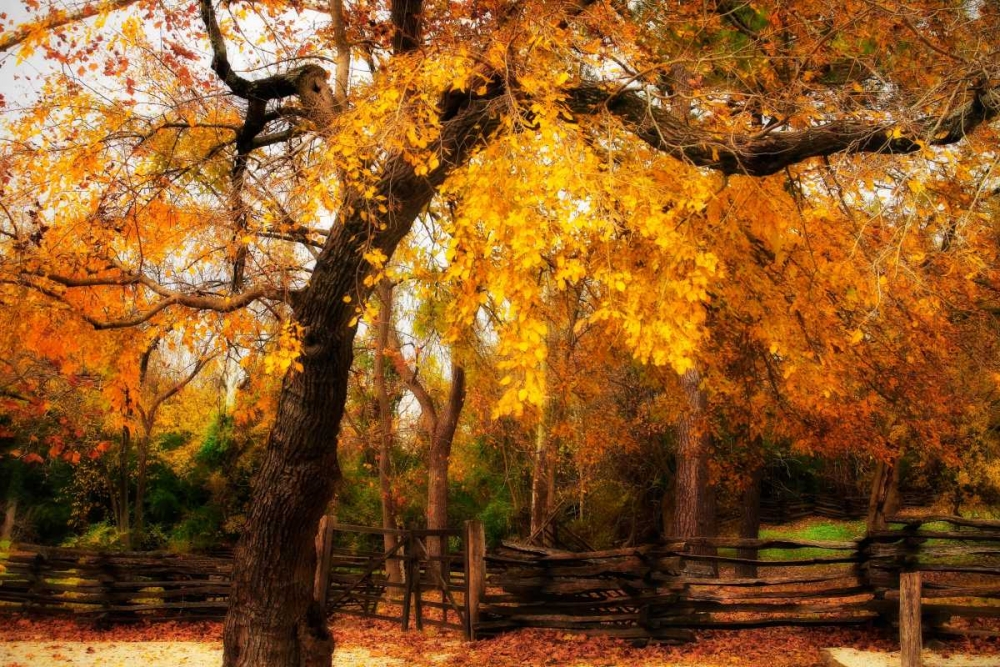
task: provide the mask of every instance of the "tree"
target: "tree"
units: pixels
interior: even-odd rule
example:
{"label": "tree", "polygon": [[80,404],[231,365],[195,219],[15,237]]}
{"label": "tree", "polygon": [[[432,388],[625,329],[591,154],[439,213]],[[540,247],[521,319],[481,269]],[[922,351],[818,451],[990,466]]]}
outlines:
{"label": "tree", "polygon": [[[379,449],[378,450],[378,472],[382,513],[382,528],[393,530],[397,528],[395,505],[391,487],[390,466],[394,439],[392,427],[394,412],[388,389],[387,369],[385,364],[386,354],[390,345],[391,328],[393,324],[393,309],[392,286],[386,279],[379,284],[378,296],[380,308],[377,322],[373,373],[376,387],[376,399]],[[397,559],[386,560],[387,579],[391,583],[403,583],[402,562]],[[387,532],[384,536],[384,547],[387,554],[397,548],[398,537],[395,533]]]}
{"label": "tree", "polygon": [[[445,400],[436,400],[427,386],[426,380],[419,376],[418,358],[411,362],[404,356],[398,334],[394,329],[389,329],[387,343],[393,365],[407,388],[417,400],[421,413],[421,429],[427,441],[427,501],[426,508],[427,528],[431,530],[443,530],[448,528],[448,471],[452,446],[465,400],[466,390],[465,367],[455,358],[456,350],[452,350],[450,381]],[[440,537],[430,536],[427,540],[427,555],[433,558],[443,556],[447,546]],[[392,303],[391,288],[385,287],[379,292],[388,304]],[[438,563],[432,563],[432,569],[439,570]]]}
{"label": "tree", "polygon": [[[328,665],[333,642],[312,596],[312,537],[337,480],[336,438],[344,406],[358,312],[413,222],[441,193],[457,200],[451,273],[465,277],[468,314],[481,305],[479,285],[493,285],[517,330],[502,334],[511,391],[498,407],[510,411],[545,400],[535,353],[545,356],[534,275],[544,258],[538,247],[559,248],[565,282],[576,282],[581,247],[606,260],[593,277],[601,304],[590,318],[633,349],[637,359],[688,372],[703,338],[711,284],[725,272],[701,233],[707,226],[740,224],[715,218],[713,202],[728,177],[765,177],[843,153],[900,156],[898,168],[912,172],[940,146],[957,144],[995,117],[1000,107],[989,47],[999,25],[994,5],[771,3],[735,6],[730,3],[506,2],[427,4],[414,0],[350,7],[333,1],[331,29],[283,13],[317,16],[310,2],[233,4],[222,19],[211,0],[189,3],[118,0],[71,11],[50,10],[0,36],[0,49],[26,56],[34,47],[73,67],[50,75],[43,98],[8,126],[3,199],[19,203],[2,218],[2,300],[13,303],[29,291],[60,304],[69,318],[100,330],[174,326],[178,320],[219,329],[232,339],[251,336],[253,313],[269,308],[291,316],[281,362],[286,372],[236,566],[225,636],[225,665]],[[491,256],[466,252],[460,243],[471,226],[488,227],[517,260],[490,277]],[[982,174],[988,161],[982,153],[956,151],[954,168]],[[354,53],[371,74],[348,92],[343,66]],[[124,10],[118,33],[79,21]],[[85,77],[95,69],[108,75],[117,93],[102,97]],[[263,17],[250,39],[236,28],[253,10]],[[248,62],[233,65],[229,44],[237,40],[249,51]],[[842,177],[865,182],[855,160],[843,158]],[[319,63],[339,62],[332,89]],[[152,44],[139,17],[164,30]],[[209,44],[211,75],[196,51]],[[903,49],[889,47],[901,33],[909,39]]]}

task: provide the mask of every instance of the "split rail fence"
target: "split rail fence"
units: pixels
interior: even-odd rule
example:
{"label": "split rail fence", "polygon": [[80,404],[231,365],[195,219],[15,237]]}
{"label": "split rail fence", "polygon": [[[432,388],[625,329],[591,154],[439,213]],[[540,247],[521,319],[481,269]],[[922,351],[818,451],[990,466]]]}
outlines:
{"label": "split rail fence", "polygon": [[[892,519],[890,527],[856,542],[713,538],[677,540],[631,548],[576,553],[509,544],[487,555],[481,523],[469,522],[463,531],[396,531],[325,523],[317,538],[318,562],[315,594],[331,612],[392,620],[405,628],[429,625],[458,629],[470,637],[481,637],[520,627],[545,627],[645,641],[678,642],[688,640],[696,629],[800,625],[899,624],[903,633],[914,613],[928,635],[1000,636],[1000,523],[950,517]],[[100,553],[71,549],[20,547],[0,559],[0,604],[33,614],[70,613],[115,622],[143,619],[205,619],[221,617],[225,611],[232,565],[231,558],[164,554]],[[441,555],[432,556],[432,540],[441,540]]]}
{"label": "split rail fence", "polygon": [[221,618],[225,614],[232,568],[232,558],[141,552],[105,553],[78,549],[52,548],[24,545],[10,551],[0,562],[0,605],[12,606],[32,615],[71,613],[111,622],[122,622],[143,618],[204,620]]}

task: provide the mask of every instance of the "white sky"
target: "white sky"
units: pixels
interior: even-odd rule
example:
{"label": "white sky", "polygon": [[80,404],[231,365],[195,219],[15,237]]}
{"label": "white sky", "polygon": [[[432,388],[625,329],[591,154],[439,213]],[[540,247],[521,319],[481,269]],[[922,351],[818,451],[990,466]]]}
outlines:
{"label": "white sky", "polygon": [[[0,56],[0,91],[6,99],[8,106],[12,106],[21,101],[35,97],[45,74],[52,71],[52,64],[46,61],[40,54],[36,54],[17,65],[17,47]],[[22,23],[30,17],[20,0],[0,0],[0,12],[8,14],[4,25],[5,31]],[[25,76],[32,76],[33,81],[26,80]]]}

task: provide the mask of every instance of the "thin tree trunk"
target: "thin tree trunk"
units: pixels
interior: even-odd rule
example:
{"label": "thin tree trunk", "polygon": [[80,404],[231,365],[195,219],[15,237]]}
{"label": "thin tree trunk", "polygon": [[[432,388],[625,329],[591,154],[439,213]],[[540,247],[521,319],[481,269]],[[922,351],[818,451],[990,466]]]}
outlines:
{"label": "thin tree trunk", "polygon": [[12,538],[17,516],[18,500],[17,496],[9,492],[6,506],[2,530],[0,530],[0,541],[9,542]]}
{"label": "thin tree trunk", "polygon": [[137,461],[136,478],[136,489],[134,503],[133,544],[138,548],[142,548],[144,541],[144,504],[147,481],[148,457],[151,438],[152,424],[144,421],[142,434],[136,442]]}
{"label": "thin tree trunk", "polygon": [[[391,453],[393,446],[392,422],[393,418],[386,377],[385,354],[389,344],[389,329],[392,324],[392,308],[393,304],[392,285],[384,278],[378,288],[381,309],[379,315],[374,365],[374,370],[377,398],[379,438],[378,469],[381,504],[382,528],[392,530],[396,528],[396,515],[391,486]],[[388,582],[392,584],[401,584],[403,580],[402,571],[402,562],[392,557],[385,564]],[[393,551],[398,544],[398,535],[386,532],[383,537],[384,548],[386,553]],[[389,595],[398,594],[400,589],[388,586],[387,591]]]}
{"label": "thin tree trunk", "polygon": [[[465,398],[465,369],[453,360],[452,365],[452,377],[447,406],[436,422],[428,455],[428,490],[427,523],[429,530],[445,530],[448,525],[448,470],[452,445]],[[441,538],[432,536],[427,539],[429,557],[436,558],[443,556],[445,552],[445,543]],[[440,561],[431,561],[431,569],[440,573]]]}
{"label": "thin tree trunk", "polygon": [[122,429],[121,445],[119,451],[117,488],[118,504],[118,510],[116,519],[119,539],[123,547],[127,550],[131,549],[130,511],[129,506],[129,476],[128,459],[131,446],[131,430],[125,425]]}
{"label": "thin tree trunk", "polygon": [[[760,509],[764,471],[763,465],[757,465],[753,470],[747,485],[742,494],[741,503],[741,517],[739,537],[749,539],[758,539],[760,527]],[[739,577],[757,577],[757,566],[750,564],[737,564],[735,574]],[[737,558],[757,560],[758,556],[758,550],[754,548],[737,549]]]}
{"label": "thin tree trunk", "polygon": [[546,404],[542,410],[542,416],[536,428],[535,447],[532,470],[530,521],[530,534],[537,537],[543,546],[550,546],[543,530],[544,523],[548,517],[550,503],[548,498],[550,469],[551,465],[549,460],[550,444],[550,427],[548,423],[550,415],[549,403],[550,399],[546,399]]}
{"label": "thin tree trunk", "polygon": [[[557,384],[558,372],[566,372],[576,344],[573,329],[577,320],[580,294],[576,293],[574,301],[568,293],[565,304],[567,311],[566,329],[560,329],[550,325],[547,344],[551,357],[546,364],[546,389],[547,393],[536,432],[535,449],[532,472],[532,486],[530,535],[536,535],[543,546],[553,546],[547,530],[542,528],[556,509],[556,477],[559,449],[559,439],[552,433],[565,415],[566,405],[565,390]],[[554,367],[554,363],[560,365],[558,369]]]}
{"label": "thin tree trunk", "polygon": [[9,479],[6,491],[7,501],[4,516],[3,526],[0,530],[0,540],[5,541],[9,541],[12,539],[16,525],[17,513],[19,498],[23,491],[23,473],[16,467],[12,472]]}
{"label": "thin tree trunk", "polygon": [[665,538],[673,536],[675,528],[676,482],[676,475],[670,477],[662,496],[660,505],[661,517],[661,536]]}

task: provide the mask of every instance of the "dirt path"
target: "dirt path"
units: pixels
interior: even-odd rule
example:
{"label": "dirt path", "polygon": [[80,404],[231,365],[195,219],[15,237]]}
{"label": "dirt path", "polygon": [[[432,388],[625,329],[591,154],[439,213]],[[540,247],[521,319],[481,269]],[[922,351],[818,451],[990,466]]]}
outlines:
{"label": "dirt path", "polygon": [[[53,642],[19,641],[0,644],[0,667],[218,667],[222,662],[222,644],[201,642]],[[376,655],[363,647],[345,647],[337,650],[334,667],[404,667],[405,662],[400,659]]]}
{"label": "dirt path", "polygon": [[[894,637],[871,629],[849,628],[774,628],[699,633],[698,641],[678,646],[633,647],[623,642],[556,631],[524,630],[469,644],[454,632],[402,632],[397,625],[364,619],[337,618],[332,626],[337,644],[334,667],[827,667],[824,649],[837,646],[884,654],[899,648]],[[134,624],[102,629],[68,619],[37,620],[0,614],[0,667],[218,667],[221,663],[221,623],[178,623]],[[982,661],[974,664],[1000,667],[1000,644],[986,640],[973,642],[952,642],[939,652],[975,656]],[[883,667],[884,662],[861,663],[868,667]]]}

